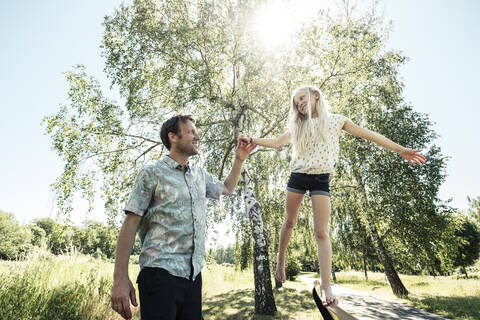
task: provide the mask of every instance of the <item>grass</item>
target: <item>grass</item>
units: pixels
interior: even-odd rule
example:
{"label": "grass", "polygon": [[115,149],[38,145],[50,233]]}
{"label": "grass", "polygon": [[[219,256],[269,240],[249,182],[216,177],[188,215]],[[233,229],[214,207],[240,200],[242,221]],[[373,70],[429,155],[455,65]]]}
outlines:
{"label": "grass", "polygon": [[[39,250],[25,261],[0,261],[0,301],[2,301],[2,319],[31,320],[118,320],[123,319],[110,308],[110,292],[112,285],[113,263],[74,253],[58,256]],[[205,319],[313,319],[321,319],[305,285],[294,282],[287,282],[282,289],[274,292],[278,313],[275,317],[254,317],[254,282],[252,270],[242,272],[228,266],[213,265],[205,267],[202,272],[203,282],[203,310]],[[130,264],[130,278],[134,283],[139,271],[139,266]],[[138,308],[133,308],[134,320],[140,320]]]}
{"label": "grass", "polygon": [[[401,279],[403,283],[409,291],[409,295],[408,299],[398,299],[416,307],[441,315],[456,319],[463,319],[467,320],[480,319],[480,283],[478,274],[472,274],[470,279],[457,278],[457,276],[442,277],[401,275]],[[362,272],[338,272],[336,275],[338,284],[355,289],[372,292],[383,297],[396,298],[393,294],[387,279],[383,273],[369,273],[366,281]]]}
{"label": "grass", "polygon": [[[0,261],[0,301],[2,301],[2,319],[35,320],[97,320],[120,320],[120,316],[110,309],[110,292],[112,284],[113,263],[73,253],[60,256],[54,256],[44,251],[38,251],[25,261]],[[278,313],[272,317],[254,316],[254,282],[252,270],[240,271],[230,266],[210,265],[203,269],[203,312],[205,319],[243,319],[269,320],[278,319],[321,319],[311,296],[310,288],[300,282],[287,281],[280,290],[273,290]],[[475,279],[459,279],[452,277],[402,276],[402,281],[410,292],[409,299],[404,301],[421,308],[456,319],[480,319],[480,282],[477,274]],[[368,291],[386,297],[394,297],[383,273],[369,273],[369,281],[365,280],[361,272],[342,272],[337,274],[337,283],[351,288]],[[130,264],[130,277],[134,283],[139,270],[138,265]],[[139,320],[139,310],[135,307],[133,319]]]}
{"label": "grass", "polygon": [[203,314],[205,319],[239,320],[250,319],[262,320],[279,319],[296,319],[300,320],[321,319],[312,298],[309,290],[303,283],[287,281],[281,290],[274,290],[274,294],[277,310],[276,316],[254,316],[254,290],[253,285],[254,281],[252,271],[238,271],[231,267],[227,267],[219,265],[205,267],[202,274],[204,284],[203,289]]}
{"label": "grass", "polygon": [[[31,320],[72,320],[121,319],[110,307],[110,292],[112,284],[113,265],[108,262],[73,253],[60,256],[54,256],[46,251],[37,250],[26,261],[0,261],[0,301],[2,301],[2,319]],[[132,266],[132,273],[138,273],[138,267]]]}

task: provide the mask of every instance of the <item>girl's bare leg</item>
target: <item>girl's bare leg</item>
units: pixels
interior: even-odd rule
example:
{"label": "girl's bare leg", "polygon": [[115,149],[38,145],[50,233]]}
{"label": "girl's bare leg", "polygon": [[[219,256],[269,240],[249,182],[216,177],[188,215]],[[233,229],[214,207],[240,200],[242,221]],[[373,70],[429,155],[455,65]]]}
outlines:
{"label": "girl's bare leg", "polygon": [[338,301],[332,294],[330,278],[331,277],[332,257],[332,252],[329,234],[329,220],[331,212],[330,203],[330,198],[325,195],[312,195],[312,205],[314,216],[314,231],[318,249],[318,258],[320,269],[322,293],[327,304],[338,303]]}
{"label": "girl's bare leg", "polygon": [[287,191],[286,200],[286,213],[284,221],[280,232],[279,249],[278,258],[276,266],[275,277],[276,280],[283,283],[286,279],[285,272],[285,259],[286,249],[292,233],[292,231],[297,222],[299,208],[304,197],[304,194]]}

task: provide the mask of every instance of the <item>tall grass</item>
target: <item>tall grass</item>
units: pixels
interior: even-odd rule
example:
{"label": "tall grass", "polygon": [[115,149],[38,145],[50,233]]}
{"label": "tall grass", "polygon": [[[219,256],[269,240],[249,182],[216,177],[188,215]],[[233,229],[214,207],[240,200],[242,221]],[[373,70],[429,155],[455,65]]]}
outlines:
{"label": "tall grass", "polygon": [[213,297],[213,296],[229,292],[233,290],[238,290],[249,289],[253,287],[253,270],[248,270],[240,271],[232,266],[213,264],[204,267],[202,271],[203,287],[202,294],[203,300]]}
{"label": "tall grass", "polygon": [[[30,320],[64,320],[122,319],[110,307],[110,292],[112,285],[113,264],[75,253],[71,253],[60,256],[55,256],[46,251],[38,250],[22,261],[4,261],[0,263],[0,301],[2,301],[1,319]],[[133,274],[139,270],[133,270]]]}
{"label": "tall grass", "polygon": [[[122,318],[110,308],[110,292],[112,285],[113,263],[72,252],[61,256],[54,256],[46,251],[38,250],[25,260],[19,261],[0,261],[0,318],[20,320],[118,320]],[[231,266],[213,264],[205,267],[202,272],[203,280],[203,312],[205,319],[266,319],[319,319],[320,317],[311,297],[311,288],[300,282],[287,281],[282,289],[274,291],[278,314],[272,317],[259,317],[254,315],[254,280],[252,270],[240,271]],[[422,308],[457,319],[480,319],[480,282],[477,274],[472,274],[473,279],[459,279],[455,277],[401,276],[402,280],[411,293],[407,302]],[[343,285],[394,298],[384,274],[370,272],[368,282],[360,272],[337,272],[337,282]],[[130,264],[130,278],[134,282],[139,270],[138,264]],[[139,320],[139,310],[134,308],[134,319]]]}
{"label": "tall grass", "polygon": [[[0,319],[31,320],[111,320],[119,320],[122,318],[110,308],[110,292],[112,285],[113,263],[78,254],[74,252],[59,256],[55,256],[46,251],[38,250],[24,261],[0,261]],[[273,317],[259,317],[254,315],[254,280],[252,270],[240,271],[231,266],[211,264],[205,267],[202,272],[203,282],[203,312],[205,319],[242,319],[319,319],[318,313],[309,293],[303,283],[287,282],[282,290],[274,292],[279,313]],[[139,271],[138,265],[130,264],[130,279],[135,280]],[[139,309],[134,309],[134,319],[139,320]]]}

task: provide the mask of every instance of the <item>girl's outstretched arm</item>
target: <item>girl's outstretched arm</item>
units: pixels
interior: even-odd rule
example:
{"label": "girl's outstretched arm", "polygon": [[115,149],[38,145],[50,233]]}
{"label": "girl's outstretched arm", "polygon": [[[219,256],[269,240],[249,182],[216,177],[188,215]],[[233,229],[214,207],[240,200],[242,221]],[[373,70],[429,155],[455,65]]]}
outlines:
{"label": "girl's outstretched arm", "polygon": [[290,141],[291,137],[290,133],[291,132],[287,131],[284,133],[276,138],[257,138],[249,136],[250,135],[243,134],[239,136],[239,140],[247,144],[252,143],[256,145],[272,148],[278,148],[284,145]]}
{"label": "girl's outstretched arm", "polygon": [[349,133],[353,135],[373,142],[384,148],[397,152],[403,158],[408,161],[413,165],[425,163],[426,159],[423,155],[420,154],[421,150],[416,149],[412,149],[406,148],[396,143],[382,135],[376,132],[367,129],[357,125],[348,119],[345,122],[342,129]]}

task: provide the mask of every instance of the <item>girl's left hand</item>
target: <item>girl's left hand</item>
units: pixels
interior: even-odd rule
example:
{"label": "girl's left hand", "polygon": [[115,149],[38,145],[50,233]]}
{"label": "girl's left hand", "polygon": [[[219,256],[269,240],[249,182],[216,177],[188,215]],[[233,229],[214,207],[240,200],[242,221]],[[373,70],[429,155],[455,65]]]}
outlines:
{"label": "girl's left hand", "polygon": [[239,142],[246,143],[244,144],[249,144],[250,142],[250,136],[247,134],[240,134],[239,139],[238,137]]}
{"label": "girl's left hand", "polygon": [[403,148],[399,153],[402,157],[403,158],[408,161],[413,165],[419,164],[420,165],[424,163],[425,163],[426,159],[427,158],[420,154],[421,150],[417,149],[415,149]]}

